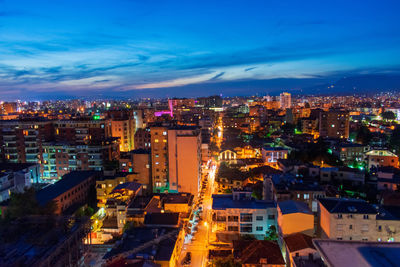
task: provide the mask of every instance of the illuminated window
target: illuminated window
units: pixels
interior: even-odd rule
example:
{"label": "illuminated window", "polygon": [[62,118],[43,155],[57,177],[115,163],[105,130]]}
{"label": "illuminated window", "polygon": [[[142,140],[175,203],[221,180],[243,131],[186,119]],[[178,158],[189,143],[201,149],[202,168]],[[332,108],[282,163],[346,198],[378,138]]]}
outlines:
{"label": "illuminated window", "polygon": [[155,143],[158,143],[160,141],[157,139],[155,139]]}

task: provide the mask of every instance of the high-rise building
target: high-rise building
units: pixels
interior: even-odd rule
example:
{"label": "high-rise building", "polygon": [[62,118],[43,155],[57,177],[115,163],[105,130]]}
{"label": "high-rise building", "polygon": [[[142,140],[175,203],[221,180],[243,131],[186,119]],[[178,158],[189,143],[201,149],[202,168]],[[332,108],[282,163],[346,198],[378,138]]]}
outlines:
{"label": "high-rise building", "polygon": [[286,92],[284,92],[280,94],[280,108],[284,110],[288,109],[286,108],[291,108],[292,105],[291,100],[291,94]]}
{"label": "high-rise building", "polygon": [[118,140],[114,138],[115,139],[107,139],[95,144],[86,144],[88,145],[79,144],[57,143],[51,142],[43,144],[42,163],[42,180],[56,180],[72,171],[91,170],[100,171],[104,170],[106,164],[114,160],[118,160],[120,155],[119,148],[119,144]]}
{"label": "high-rise building", "polygon": [[111,120],[111,136],[116,137],[120,139],[120,152],[126,152],[130,151],[134,149],[134,143],[135,125],[135,121],[133,113],[131,110],[117,110],[115,111],[108,111],[108,115]]}
{"label": "high-rise building", "polygon": [[55,138],[57,142],[65,142],[81,144],[97,143],[110,137],[111,137],[111,120],[95,119],[80,119],[78,120],[60,120],[55,123]]}
{"label": "high-rise building", "polygon": [[0,113],[4,114],[8,114],[17,112],[18,106],[16,102],[4,102],[2,105],[1,110],[2,112]]}
{"label": "high-rise building", "polygon": [[5,121],[0,121],[0,156],[2,161],[13,163],[40,163],[40,155],[43,143],[52,139],[54,134],[54,129],[52,121],[44,120],[9,120]]}
{"label": "high-rise building", "polygon": [[338,110],[334,110],[330,110],[321,112],[319,116],[319,133],[321,137],[340,138],[349,138],[349,113],[346,111]]}
{"label": "high-rise building", "polygon": [[182,126],[184,127],[151,127],[150,131],[151,135],[152,185],[153,184],[153,192],[188,192],[193,194],[197,194],[201,175],[201,138],[200,129],[197,127]]}

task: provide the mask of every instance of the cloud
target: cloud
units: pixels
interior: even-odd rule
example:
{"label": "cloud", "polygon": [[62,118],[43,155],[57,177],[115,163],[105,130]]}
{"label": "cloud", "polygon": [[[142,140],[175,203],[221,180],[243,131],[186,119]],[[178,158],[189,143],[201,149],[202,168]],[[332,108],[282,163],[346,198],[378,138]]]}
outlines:
{"label": "cloud", "polygon": [[247,72],[257,68],[258,67],[252,67],[244,69],[245,72]]}
{"label": "cloud", "polygon": [[225,74],[225,72],[220,72],[220,73],[216,75],[210,79],[209,80],[209,81],[213,81],[217,80]]}

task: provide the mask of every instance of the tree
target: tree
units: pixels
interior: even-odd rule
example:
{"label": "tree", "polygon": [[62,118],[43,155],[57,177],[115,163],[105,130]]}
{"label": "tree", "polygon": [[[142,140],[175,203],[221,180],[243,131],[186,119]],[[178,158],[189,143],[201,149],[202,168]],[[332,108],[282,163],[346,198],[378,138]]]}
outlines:
{"label": "tree", "polygon": [[48,202],[46,205],[42,206],[39,204],[36,198],[36,191],[32,188],[27,188],[23,193],[19,193],[13,192],[10,196],[10,203],[6,211],[6,217],[12,220],[18,218],[28,215],[49,215],[54,214],[57,207],[57,204],[53,201]]}
{"label": "tree", "polygon": [[242,265],[239,263],[235,262],[235,261],[232,255],[229,256],[225,258],[219,258],[214,260],[212,266],[219,267],[239,267]]}
{"label": "tree", "polygon": [[265,236],[264,240],[275,241],[278,239],[278,236],[276,228],[274,225],[271,225],[267,231],[266,232],[266,238]]}
{"label": "tree", "polygon": [[364,145],[368,145],[369,143],[372,139],[372,135],[367,126],[362,125],[358,130],[356,136],[356,141]]}
{"label": "tree", "polygon": [[391,111],[386,111],[380,114],[382,118],[386,121],[392,121],[396,119],[396,115]]}
{"label": "tree", "polygon": [[390,137],[390,144],[391,148],[395,149],[397,153],[399,150],[400,152],[400,126],[397,126],[392,132],[391,136]]}

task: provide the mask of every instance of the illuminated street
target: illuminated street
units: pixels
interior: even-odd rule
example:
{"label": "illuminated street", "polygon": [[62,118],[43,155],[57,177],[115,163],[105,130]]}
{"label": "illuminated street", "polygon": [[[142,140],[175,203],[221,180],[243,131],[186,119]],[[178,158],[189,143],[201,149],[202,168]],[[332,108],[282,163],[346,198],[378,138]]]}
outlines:
{"label": "illuminated street", "polygon": [[190,266],[205,266],[207,259],[207,255],[210,239],[211,214],[212,198],[212,194],[215,176],[216,168],[217,165],[213,162],[210,164],[211,168],[205,171],[205,180],[202,181],[208,180],[207,181],[206,185],[202,199],[202,205],[199,205],[203,210],[199,218],[197,223],[194,223],[193,228],[197,227],[197,231],[194,233],[192,232],[193,237],[189,239],[182,249],[181,256],[179,262],[179,266],[184,266],[182,263],[185,257],[186,253],[191,252],[192,258]]}

